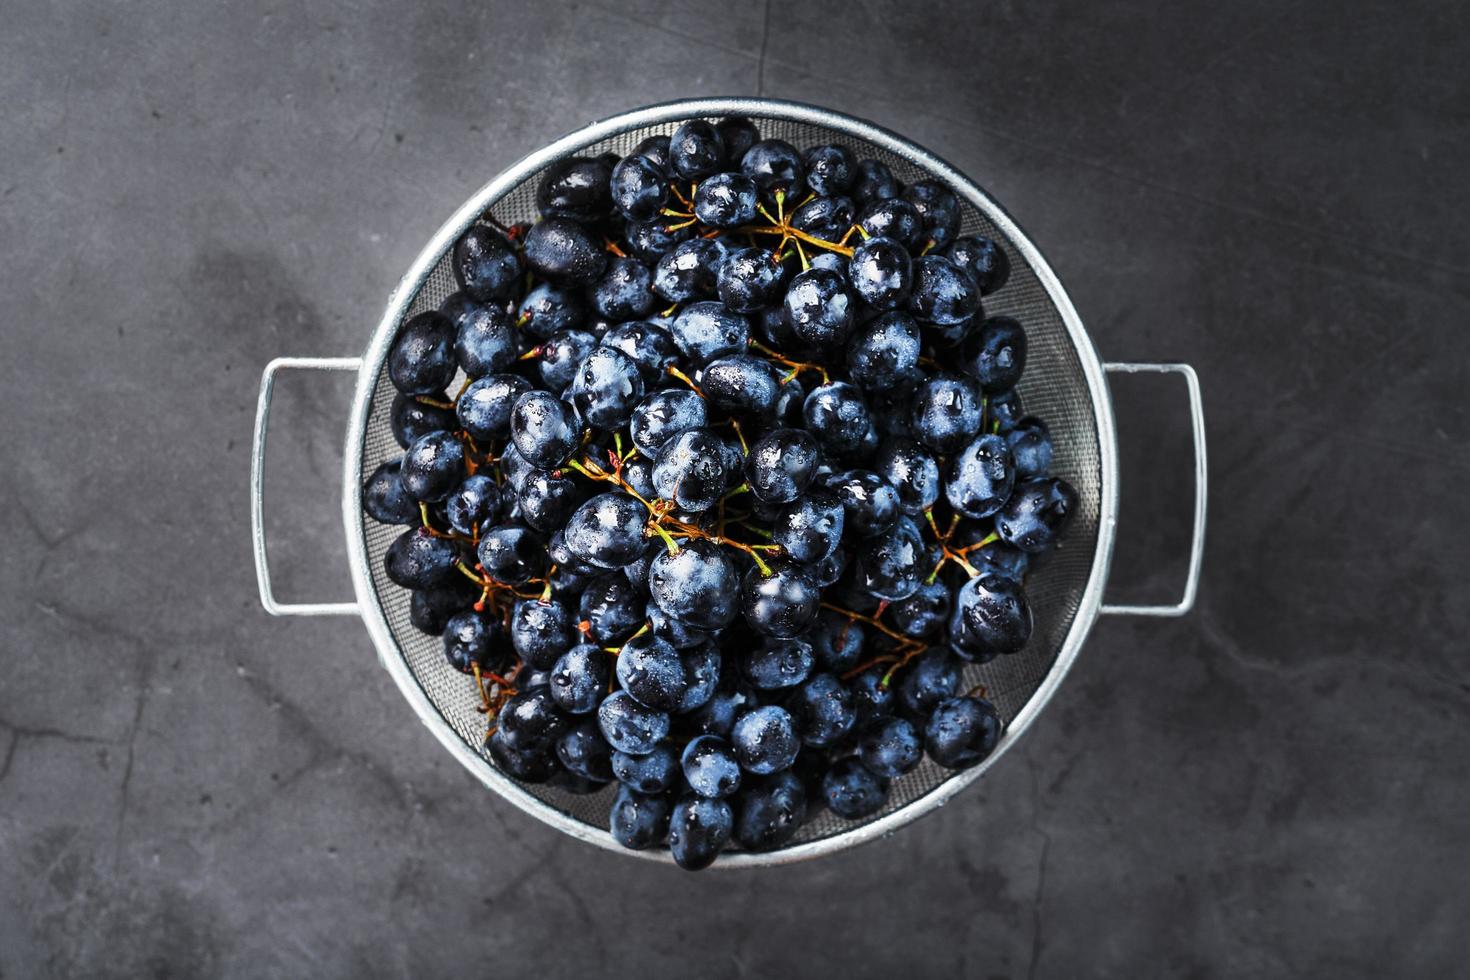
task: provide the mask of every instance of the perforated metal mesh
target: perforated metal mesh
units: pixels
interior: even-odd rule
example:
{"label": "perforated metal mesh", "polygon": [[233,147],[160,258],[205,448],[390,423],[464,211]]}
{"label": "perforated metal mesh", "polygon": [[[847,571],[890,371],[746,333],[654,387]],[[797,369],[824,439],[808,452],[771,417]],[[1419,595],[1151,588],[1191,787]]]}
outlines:
{"label": "perforated metal mesh", "polygon": [[[1055,444],[1053,472],[1067,479],[1079,491],[1080,507],[1062,545],[1029,573],[1025,589],[1035,615],[1035,631],[1023,652],[967,669],[966,685],[983,683],[1008,723],[1022,711],[1052,669],[1081,603],[1097,550],[1103,470],[1094,408],[1081,359],[1058,311],[1036,273],[1011,240],[979,210],[965,202],[962,231],[992,237],[1005,247],[1013,267],[1007,286],[984,300],[985,313],[1011,315],[1024,325],[1029,339],[1029,360],[1020,390],[1025,410],[1047,420]],[[381,556],[401,530],[362,517],[375,601],[380,605],[398,652],[446,724],[491,767],[481,745],[486,725],[471,681],[447,665],[439,639],[422,634],[409,623],[409,594],[386,579]],[[825,811],[802,829],[794,844],[824,839],[832,851],[844,846],[843,835],[896,810],[913,805],[955,775],[925,760],[915,771],[893,782],[885,810],[864,821],[846,821]],[[930,176],[909,159],[840,129],[780,118],[755,117],[763,137],[780,137],[800,148],[827,142],[845,142],[861,157],[872,157],[886,163],[899,178],[909,183]],[[380,362],[361,452],[364,474],[401,452],[392,436],[388,414],[395,393]],[[542,786],[524,787],[549,806],[604,836],[612,791],[581,797]],[[494,217],[506,224],[535,219],[534,193],[541,171],[535,171],[493,204]],[[442,256],[407,309],[406,317],[436,307],[456,288],[447,255]],[[582,148],[588,156],[609,150],[623,154],[648,135],[672,132],[678,120],[631,130]]]}

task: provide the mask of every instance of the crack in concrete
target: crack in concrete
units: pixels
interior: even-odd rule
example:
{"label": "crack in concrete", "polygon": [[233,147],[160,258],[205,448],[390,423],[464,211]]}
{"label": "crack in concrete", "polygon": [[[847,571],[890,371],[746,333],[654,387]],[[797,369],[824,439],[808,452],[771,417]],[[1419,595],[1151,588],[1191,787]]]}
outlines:
{"label": "crack in concrete", "polygon": [[1032,905],[1033,935],[1031,945],[1031,956],[1027,971],[1027,980],[1034,980],[1039,962],[1045,948],[1042,916],[1045,893],[1046,870],[1052,841],[1051,835],[1040,826],[1041,791],[1038,771],[1028,743],[1024,753],[1029,768],[1032,792],[1031,830],[1041,838],[1042,842],[1038,858],[1037,882]]}
{"label": "crack in concrete", "polygon": [[765,71],[770,30],[771,10],[771,0],[766,0],[764,7],[762,27],[762,35],[757,64],[757,97],[764,96]]}

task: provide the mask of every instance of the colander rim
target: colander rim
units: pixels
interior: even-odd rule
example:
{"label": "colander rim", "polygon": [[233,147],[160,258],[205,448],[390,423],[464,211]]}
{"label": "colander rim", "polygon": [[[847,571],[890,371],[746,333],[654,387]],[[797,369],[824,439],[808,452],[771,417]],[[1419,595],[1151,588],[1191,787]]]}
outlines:
{"label": "colander rim", "polygon": [[363,477],[363,451],[376,383],[399,323],[445,252],[485,210],[533,174],[554,161],[629,130],[687,119],[739,115],[774,118],[826,127],[883,147],[947,183],[1002,231],[1034,271],[1067,330],[1087,382],[1098,437],[1100,496],[1096,551],[1077,611],[1051,668],[1011,723],[995,751],[980,765],[952,776],[924,795],[872,821],[820,839],[769,852],[730,851],[712,866],[719,868],[747,868],[787,864],[826,855],[883,837],[939,808],[989,770],[1031,726],[1071,668],[1098,615],[1114,547],[1118,501],[1115,423],[1102,363],[1063,285],[1036,245],[1008,213],[976,183],[929,150],[877,124],[839,112],[794,101],[748,97],[711,97],[658,103],[598,120],[525,156],[481,187],[436,231],[394,289],[361,361],[346,434],[342,506],[350,569],[359,609],[380,661],[418,717],[458,761],[490,789],[526,813],[582,841],[622,854],[672,864],[667,848],[632,851],[620,846],[606,829],[597,829],[546,803],[496,769],[490,761],[467,745],[425,692],[396,643],[372,582],[359,488]]}

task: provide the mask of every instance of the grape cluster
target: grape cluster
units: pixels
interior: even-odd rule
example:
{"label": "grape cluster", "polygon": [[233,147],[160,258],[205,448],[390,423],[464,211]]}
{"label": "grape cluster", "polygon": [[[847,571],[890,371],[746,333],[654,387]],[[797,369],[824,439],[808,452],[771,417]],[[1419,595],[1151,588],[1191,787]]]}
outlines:
{"label": "grape cluster", "polygon": [[929,179],[904,186],[884,164],[835,144],[800,150],[739,118],[688,121],[670,136],[650,136],[625,157],[568,158],[548,168],[537,189],[538,222],[506,227],[487,214],[454,245],[452,260],[460,291],[403,324],[388,355],[393,433],[406,452],[376,469],[362,488],[363,507],[376,521],[407,526],[384,555],[387,577],[411,591],[412,624],[442,639],[447,662],[472,678],[487,719],[486,752],[507,775],[587,794],[616,781],[609,830],[627,848],[667,845],[683,868],[707,867],[730,842],[756,850],[781,847],[819,807],[858,820],[882,808],[889,784],[928,757],[945,768],[973,767],[995,748],[1005,724],[981,689],[961,690],[961,667],[1022,650],[1033,628],[1023,584],[1030,563],[1052,547],[1078,503],[1073,487],[1047,474],[1054,448],[1044,421],[1024,415],[1015,387],[1026,364],[1026,331],[1014,318],[984,316],[981,299],[1006,285],[1009,260],[995,241],[959,234],[960,203],[950,188]]}

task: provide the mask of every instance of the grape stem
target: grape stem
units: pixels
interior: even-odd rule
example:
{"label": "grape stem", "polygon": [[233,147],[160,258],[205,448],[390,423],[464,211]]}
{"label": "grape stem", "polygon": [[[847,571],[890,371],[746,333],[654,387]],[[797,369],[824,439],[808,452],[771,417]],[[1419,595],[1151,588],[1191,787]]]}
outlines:
{"label": "grape stem", "polygon": [[748,347],[761,353],[767,357],[792,369],[790,373],[781,379],[783,384],[795,377],[803,370],[816,371],[821,375],[824,385],[830,381],[829,375],[825,367],[819,364],[794,360],[755,340],[748,340]]}
{"label": "grape stem", "polygon": [[947,530],[941,533],[933,516],[932,508],[924,510],[924,515],[941,549],[941,557],[925,581],[925,584],[933,584],[946,562],[952,561],[964,569],[970,578],[974,578],[980,574],[969,562],[965,556],[969,551],[988,543],[995,538],[994,534],[981,542],[963,549],[951,549],[948,543],[958,526],[960,519],[960,514],[953,514]]}
{"label": "grape stem", "polygon": [[701,399],[705,398],[704,393],[697,383],[693,380],[684,372],[678,368],[671,365],[666,368],[667,372],[671,375],[687,384]]}

